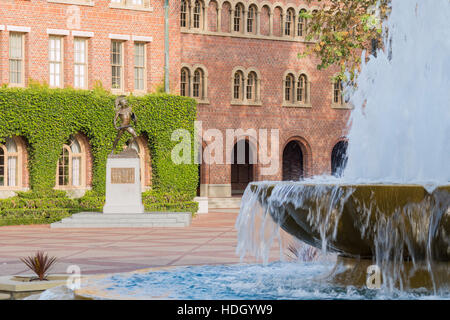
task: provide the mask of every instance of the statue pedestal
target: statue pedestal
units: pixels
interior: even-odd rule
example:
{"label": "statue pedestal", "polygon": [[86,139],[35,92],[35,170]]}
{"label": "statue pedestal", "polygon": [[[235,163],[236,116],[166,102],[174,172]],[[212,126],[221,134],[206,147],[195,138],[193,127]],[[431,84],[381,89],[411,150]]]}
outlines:
{"label": "statue pedestal", "polygon": [[139,213],[144,213],[144,208],[142,201],[140,174],[140,160],[138,155],[135,150],[128,148],[120,154],[114,155],[109,155],[107,160],[106,189],[106,197],[105,205],[103,208],[103,214],[109,214],[128,213],[132,214]]}

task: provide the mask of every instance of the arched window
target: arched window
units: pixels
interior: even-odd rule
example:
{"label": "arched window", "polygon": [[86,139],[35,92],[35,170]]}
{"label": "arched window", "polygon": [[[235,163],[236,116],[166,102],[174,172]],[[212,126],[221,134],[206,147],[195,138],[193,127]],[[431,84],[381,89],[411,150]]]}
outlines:
{"label": "arched window", "polygon": [[234,29],[232,29],[236,32],[241,32],[243,29],[241,24],[242,24],[243,13],[244,9],[242,5],[243,4],[238,4],[235,6],[234,17]]}
{"label": "arched window", "polygon": [[57,164],[56,187],[65,189],[86,187],[87,182],[86,181],[87,163],[86,159],[87,155],[86,152],[87,146],[79,134],[70,139],[68,143],[63,145],[62,151]]}
{"label": "arched window", "polygon": [[302,103],[306,103],[307,101],[307,94],[309,94],[307,91],[307,79],[306,75],[302,74],[301,74],[298,79],[297,88],[297,101]]}
{"label": "arched window", "polygon": [[193,19],[193,28],[197,28],[197,29],[201,28],[202,12],[202,6],[200,1],[198,0],[196,0],[194,4]]}
{"label": "arched window", "polygon": [[333,148],[331,158],[331,171],[332,175],[337,177],[341,177],[346,166],[348,158],[347,155],[348,142],[346,141],[339,141]]}
{"label": "arched window", "polygon": [[289,102],[293,102],[294,90],[294,77],[292,74],[288,74],[285,79],[285,101]]}
{"label": "arched window", "polygon": [[188,6],[187,4],[187,0],[182,0],[180,8],[180,26],[183,27],[187,27],[187,10]]}
{"label": "arched window", "polygon": [[137,152],[140,160],[140,167],[141,185],[144,189],[151,185],[151,163],[150,154],[147,146],[148,144],[147,139],[141,136],[132,142],[132,143],[129,147]]}
{"label": "arched window", "polygon": [[301,37],[303,37],[306,33],[306,29],[307,27],[306,22],[307,24],[307,19],[303,17],[303,14],[307,13],[305,9],[303,9],[299,11],[298,22],[297,35]]}
{"label": "arched window", "polygon": [[254,23],[255,25],[255,13],[256,11],[254,6],[250,6],[248,10],[247,19],[247,32],[250,33],[254,33],[256,30]]}
{"label": "arched window", "polygon": [[181,73],[180,92],[181,95],[184,96],[189,96],[190,94],[190,79],[189,70],[186,68],[182,68]]}
{"label": "arched window", "polygon": [[194,73],[193,82],[193,97],[201,99],[203,99],[203,86],[204,80],[203,73],[201,69],[196,69]]}
{"label": "arched window", "polygon": [[242,72],[241,71],[237,71],[234,76],[234,85],[233,96],[235,100],[241,100],[243,99],[244,81],[244,76]]}
{"label": "arched window", "polygon": [[286,11],[285,23],[284,34],[287,36],[293,35],[293,28],[294,14],[292,10],[290,9]]}
{"label": "arched window", "polygon": [[342,80],[338,79],[334,81],[334,91],[333,100],[334,104],[343,105],[343,87]]}
{"label": "arched window", "polygon": [[257,100],[257,77],[255,72],[251,72],[248,74],[247,83],[247,89],[246,96],[247,100],[253,101]]}
{"label": "arched window", "polygon": [[19,155],[18,148],[16,142],[11,138],[6,138],[5,145],[0,144],[0,187],[15,187],[19,185],[18,175],[18,171],[19,163],[18,165]]}

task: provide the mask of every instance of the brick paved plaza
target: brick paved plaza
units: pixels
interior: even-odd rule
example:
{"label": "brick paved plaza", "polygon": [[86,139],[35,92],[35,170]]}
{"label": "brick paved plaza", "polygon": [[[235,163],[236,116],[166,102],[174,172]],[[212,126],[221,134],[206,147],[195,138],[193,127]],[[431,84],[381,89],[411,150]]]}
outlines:
{"label": "brick paved plaza", "polygon": [[[214,264],[224,264],[239,263],[240,259],[235,252],[237,240],[237,232],[234,227],[237,213],[216,213],[198,215],[194,218],[190,227],[182,228],[86,229],[51,229],[47,225],[0,227],[0,275],[25,274],[29,272],[19,258],[33,253],[39,250],[44,250],[60,259],[51,273],[64,273],[69,265],[79,265],[83,274],[91,274],[125,272],[151,267]],[[278,250],[274,247],[272,259],[279,258]]]}

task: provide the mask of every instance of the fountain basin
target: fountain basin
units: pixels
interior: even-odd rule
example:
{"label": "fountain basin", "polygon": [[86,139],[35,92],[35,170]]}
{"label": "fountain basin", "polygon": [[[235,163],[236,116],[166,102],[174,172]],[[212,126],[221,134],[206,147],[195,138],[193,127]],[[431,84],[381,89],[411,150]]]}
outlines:
{"label": "fountain basin", "polygon": [[450,185],[440,186],[429,192],[423,185],[349,184],[311,184],[300,182],[257,182],[250,185],[248,189],[251,198],[256,199],[264,212],[269,214],[282,229],[298,239],[312,246],[339,254],[338,264],[330,277],[342,283],[361,285],[362,279],[366,279],[366,267],[375,263],[380,266],[385,277],[393,275],[394,282],[409,283],[409,287],[422,287],[431,288],[437,283],[448,286],[450,266]]}
{"label": "fountain basin", "polygon": [[[421,185],[341,185],[289,183],[252,183],[249,188],[257,195],[260,203],[283,229],[297,238],[313,246],[321,248],[323,237],[327,237],[327,249],[344,255],[368,259],[374,256],[381,232],[390,230],[380,230],[384,227],[398,233],[399,241],[403,239],[404,258],[426,259],[427,251],[426,245],[430,239],[432,259],[440,261],[449,261],[450,211],[450,186],[439,186],[431,194]],[[321,223],[327,223],[321,234]],[[276,190],[277,186],[282,188]]]}

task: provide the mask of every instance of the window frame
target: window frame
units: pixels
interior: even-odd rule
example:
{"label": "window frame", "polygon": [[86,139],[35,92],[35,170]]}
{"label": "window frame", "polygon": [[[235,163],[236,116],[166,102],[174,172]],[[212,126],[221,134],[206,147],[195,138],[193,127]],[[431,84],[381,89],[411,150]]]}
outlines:
{"label": "window frame", "polygon": [[[25,59],[26,55],[25,40],[26,33],[20,32],[9,32],[9,36],[8,43],[9,41],[8,60],[8,73],[9,79],[8,84],[12,87],[25,87]],[[11,66],[11,61],[19,61],[20,65],[20,76],[21,74],[20,82],[11,82],[11,73],[12,75]],[[11,59],[12,53],[12,39],[17,36],[20,38],[21,52],[21,57],[19,58],[15,57]]]}
{"label": "window frame", "polygon": [[[86,149],[83,142],[78,135],[74,135],[67,143],[63,144],[61,153],[58,159],[56,170],[55,185],[54,189],[59,190],[67,190],[84,189],[87,187],[86,184],[87,163],[86,162]],[[64,151],[67,152],[68,162],[67,168],[68,172],[68,185],[59,185],[60,173],[60,160],[64,153]],[[73,160],[79,157],[79,185],[73,185]],[[80,153],[73,153],[71,147],[75,140],[80,148]]]}
{"label": "window frame", "polygon": [[[111,40],[111,56],[110,60],[111,68],[111,87],[112,91],[121,92],[123,92],[125,87],[124,71],[125,65],[124,67],[125,45],[125,41],[119,40]],[[114,53],[113,49],[114,45],[112,44],[120,44],[120,64],[117,65],[113,64],[114,60],[113,57]],[[120,76],[119,78],[120,82],[120,86],[118,87],[114,87],[114,75],[113,68],[120,68]]]}
{"label": "window frame", "polygon": [[[144,42],[135,41],[133,46],[134,50],[133,61],[134,59],[133,74],[134,86],[134,90],[137,92],[146,92],[147,90],[147,44],[148,43]],[[143,47],[143,51],[142,56],[143,62],[142,66],[138,66],[136,65],[137,57],[136,51],[137,47],[139,47],[141,46]],[[137,80],[136,77],[136,73],[137,69],[142,71],[142,79]],[[142,81],[142,88],[137,88],[136,83],[136,81]]]}
{"label": "window frame", "polygon": [[[14,191],[15,190],[23,190],[22,172],[23,168],[22,166],[23,158],[22,160],[23,152],[23,148],[21,142],[14,137],[10,137],[6,139],[11,139],[15,146],[16,150],[15,152],[10,152],[7,148],[6,143],[0,143],[0,148],[3,152],[3,168],[4,172],[3,177],[4,184],[0,186],[0,191],[10,190]],[[15,185],[11,186],[9,184],[9,158],[16,158],[15,169]]]}
{"label": "window frame", "polygon": [[[48,57],[49,77],[49,83],[50,87],[55,88],[63,88],[64,86],[64,79],[65,81],[64,72],[64,36],[50,35],[48,39],[49,43],[49,48],[48,46],[49,53]],[[59,61],[55,59],[56,60],[52,60],[51,56],[52,56],[52,40],[56,41],[56,39],[59,43]],[[59,84],[52,83],[52,74],[51,68],[52,64],[54,65],[58,65],[59,63]],[[57,74],[56,73],[52,73],[56,78]],[[53,50],[56,54],[57,50]]]}
{"label": "window frame", "polygon": [[[74,88],[81,89],[86,89],[88,88],[89,78],[89,72],[88,74],[89,68],[88,57],[89,44],[89,40],[88,38],[80,37],[74,37],[73,41],[74,45]],[[77,53],[76,46],[75,47],[76,42],[83,42],[84,44],[84,63],[77,62],[76,59],[76,51]],[[77,86],[76,84],[76,80],[77,76],[76,69],[77,66],[83,66],[84,68],[84,85],[82,86]]]}
{"label": "window frame", "polygon": [[189,7],[188,2],[187,0],[183,0],[182,2],[181,0],[180,11],[180,27],[183,28],[188,28],[189,24],[188,18],[188,14],[189,10],[188,9]]}

